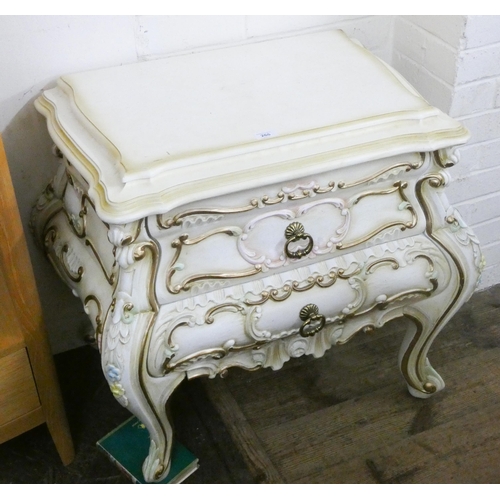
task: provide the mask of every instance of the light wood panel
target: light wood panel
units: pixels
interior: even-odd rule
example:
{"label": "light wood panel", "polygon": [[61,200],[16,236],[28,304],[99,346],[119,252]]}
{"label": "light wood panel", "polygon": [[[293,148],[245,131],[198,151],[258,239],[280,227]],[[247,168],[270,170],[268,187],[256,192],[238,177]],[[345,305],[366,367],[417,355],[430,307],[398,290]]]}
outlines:
{"label": "light wood panel", "polygon": [[40,406],[35,384],[33,378],[28,357],[25,349],[21,349],[1,358],[0,359],[0,372],[2,375],[0,378],[0,425],[4,424],[34,410]]}
{"label": "light wood panel", "polygon": [[[6,309],[6,316],[9,322],[4,322],[0,331],[4,355],[12,352],[23,343],[26,345],[30,363],[42,407],[43,415],[62,460],[66,464],[73,460],[74,451],[48,339],[46,334],[40,302],[23,229],[2,140],[0,136],[0,272],[3,276],[2,296],[8,296],[3,305]],[[2,435],[12,436],[15,431],[7,424],[0,431],[0,440]],[[21,425],[18,432],[25,432],[25,428]],[[0,377],[6,376],[4,372],[0,370]]]}
{"label": "light wood panel", "polygon": [[10,296],[6,281],[4,277],[3,266],[0,265],[0,303],[2,306],[2,320],[0,323],[0,357],[6,356],[16,351],[25,347],[24,339],[21,333],[18,320]]}

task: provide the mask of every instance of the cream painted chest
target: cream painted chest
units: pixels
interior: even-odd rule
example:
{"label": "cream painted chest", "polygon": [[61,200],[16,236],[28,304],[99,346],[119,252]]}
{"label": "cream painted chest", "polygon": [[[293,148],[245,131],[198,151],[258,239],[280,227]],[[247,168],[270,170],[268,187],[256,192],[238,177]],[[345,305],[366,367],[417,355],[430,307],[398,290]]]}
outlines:
{"label": "cream painted chest", "polygon": [[339,31],[329,31],[212,50],[66,76],[36,101],[36,108],[45,116],[62,165],[33,211],[33,228],[59,274],[80,298],[95,327],[104,374],[115,397],[148,427],[152,443],[142,469],[148,482],[163,478],[169,468],[172,431],[165,409],[168,398],[184,377],[224,375],[230,367],[279,369],[290,358],[308,354],[319,357],[334,344],[343,344],[357,332],[369,333],[395,317],[406,316],[409,326],[400,351],[399,367],[412,395],[425,398],[444,387],[443,382],[426,357],[434,337],[475,289],[483,264],[477,240],[442,193],[449,180],[447,169],[458,160],[454,148],[469,139],[463,126],[427,103],[400,75]]}

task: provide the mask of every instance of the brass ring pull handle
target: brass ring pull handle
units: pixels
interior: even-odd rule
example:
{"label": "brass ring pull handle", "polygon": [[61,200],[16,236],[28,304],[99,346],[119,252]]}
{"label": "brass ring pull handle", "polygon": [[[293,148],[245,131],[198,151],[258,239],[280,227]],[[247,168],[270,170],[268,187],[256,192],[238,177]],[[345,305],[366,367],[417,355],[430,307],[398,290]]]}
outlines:
{"label": "brass ring pull handle", "polygon": [[[285,236],[287,239],[284,250],[287,256],[291,258],[298,259],[309,254],[313,248],[313,239],[310,235],[306,233],[303,225],[299,222],[293,222],[286,228],[285,232]],[[290,249],[290,244],[300,240],[308,240],[307,248],[302,248],[294,251]]]}
{"label": "brass ring pull handle", "polygon": [[302,308],[299,314],[300,318],[303,322],[299,332],[302,337],[307,337],[314,336],[318,332],[325,326],[326,320],[324,315],[319,314],[319,307],[313,304],[309,304]]}

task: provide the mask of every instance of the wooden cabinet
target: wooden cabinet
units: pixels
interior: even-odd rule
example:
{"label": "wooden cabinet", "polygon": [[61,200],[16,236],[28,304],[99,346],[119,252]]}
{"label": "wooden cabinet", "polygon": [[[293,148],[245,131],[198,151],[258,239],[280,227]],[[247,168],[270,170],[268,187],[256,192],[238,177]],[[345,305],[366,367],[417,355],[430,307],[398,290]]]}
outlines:
{"label": "wooden cabinet", "polygon": [[63,405],[52,356],[44,327],[41,309],[25,238],[13,189],[3,145],[0,137],[0,303],[2,307],[2,320],[0,324],[0,444],[43,423],[47,425],[63,463],[67,465],[73,460],[74,451]]}

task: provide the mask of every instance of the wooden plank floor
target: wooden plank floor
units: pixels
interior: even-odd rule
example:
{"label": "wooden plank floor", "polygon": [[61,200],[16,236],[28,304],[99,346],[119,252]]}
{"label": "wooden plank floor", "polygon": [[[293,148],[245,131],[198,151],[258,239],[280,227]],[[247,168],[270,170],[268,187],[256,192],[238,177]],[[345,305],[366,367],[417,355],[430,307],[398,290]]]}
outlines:
{"label": "wooden plank floor", "polygon": [[420,400],[409,396],[397,366],[397,354],[405,327],[404,320],[397,320],[370,336],[359,336],[347,345],[333,348],[320,360],[308,357],[292,360],[276,373],[268,369],[255,372],[232,370],[227,379],[207,380],[204,386],[257,482],[280,483],[500,483],[500,285],[474,295],[445,328],[433,344],[428,358],[446,381],[446,388],[428,400]]}

